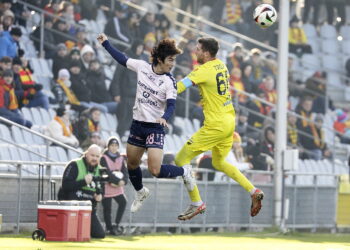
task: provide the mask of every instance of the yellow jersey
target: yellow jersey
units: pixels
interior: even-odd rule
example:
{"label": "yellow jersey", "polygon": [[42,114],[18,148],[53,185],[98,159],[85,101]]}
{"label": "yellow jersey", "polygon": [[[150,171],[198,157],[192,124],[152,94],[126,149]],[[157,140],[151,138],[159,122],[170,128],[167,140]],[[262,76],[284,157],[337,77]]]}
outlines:
{"label": "yellow jersey", "polygon": [[186,77],[177,83],[178,93],[182,93],[186,88],[192,85],[197,85],[201,96],[201,101],[206,121],[207,120],[212,118],[216,120],[220,117],[220,113],[235,112],[232,104],[232,100],[229,88],[229,81],[230,77],[226,65],[222,61],[218,59],[214,59],[203,64],[199,66],[194,70]]}

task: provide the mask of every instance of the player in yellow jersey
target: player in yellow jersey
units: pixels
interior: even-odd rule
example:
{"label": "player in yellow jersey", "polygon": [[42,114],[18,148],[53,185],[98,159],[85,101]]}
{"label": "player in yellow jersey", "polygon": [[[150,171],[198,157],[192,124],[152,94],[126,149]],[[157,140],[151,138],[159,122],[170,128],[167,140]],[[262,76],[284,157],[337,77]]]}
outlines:
{"label": "player in yellow jersey", "polygon": [[[259,189],[255,188],[247,178],[234,166],[228,163],[225,159],[232,146],[235,127],[235,114],[229,89],[229,74],[226,65],[220,60],[216,58],[219,47],[218,42],[213,38],[200,38],[197,43],[196,54],[200,66],[193,71],[186,77],[177,83],[177,87],[178,93],[182,93],[187,88],[193,85],[197,85],[202,99],[203,110],[205,118],[203,126],[189,139],[176,156],[175,160],[176,166],[183,166],[187,164],[196,156],[208,150],[212,150],[212,164],[215,169],[223,172],[242,186],[245,190],[251,194],[252,201],[251,210],[251,216],[256,216],[262,207],[261,202],[264,196],[263,192]],[[200,213],[204,213],[206,208],[205,204],[201,199],[197,185],[186,185],[191,199],[191,204],[185,211],[178,216],[178,220],[188,220]]]}

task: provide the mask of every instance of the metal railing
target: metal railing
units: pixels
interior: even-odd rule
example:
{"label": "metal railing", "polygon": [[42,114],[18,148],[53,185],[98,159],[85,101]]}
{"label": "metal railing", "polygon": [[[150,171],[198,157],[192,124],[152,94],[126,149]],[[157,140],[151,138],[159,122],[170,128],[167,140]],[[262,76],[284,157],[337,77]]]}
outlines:
{"label": "metal railing", "polygon": [[[207,203],[207,211],[204,215],[199,216],[188,222],[182,223],[176,220],[176,214],[182,211],[187,204],[185,188],[182,179],[168,179],[146,178],[142,181],[153,193],[149,201],[146,201],[144,206],[137,215],[130,213],[128,205],[122,224],[130,228],[136,226],[149,227],[153,233],[159,227],[176,227],[177,229],[195,227],[199,228],[204,232],[206,228],[215,227],[229,228],[234,227],[260,227],[267,228],[273,225],[272,207],[273,201],[273,184],[269,182],[264,182],[259,185],[265,192],[264,206],[260,215],[254,218],[249,217],[250,197],[238,184],[231,181],[208,181],[207,174],[216,171],[198,169],[198,172],[204,173],[204,179],[197,182],[203,198]],[[319,228],[325,228],[336,229],[335,221],[336,215],[338,176],[333,174],[315,173],[285,172],[285,176],[292,176],[293,180],[290,184],[285,185],[285,198],[290,205],[283,210],[289,215],[286,222],[286,228],[309,228],[315,230]],[[13,175],[0,174],[0,200],[6,200],[10,203],[16,203],[16,212],[11,221],[9,221],[10,211],[3,211],[4,219],[7,224],[15,222],[17,234],[19,231],[23,214],[30,213],[26,218],[26,222],[36,222],[36,215],[33,211],[37,209],[35,184],[37,180],[36,176],[31,177],[22,175],[22,167],[26,164],[35,164],[50,167],[54,165],[62,167],[66,164],[59,162],[4,161],[0,161],[0,164],[14,164],[17,168],[17,173]],[[54,177],[49,170],[44,178],[45,198],[52,192],[50,182],[53,179],[60,182],[61,176]],[[297,184],[297,178],[302,175],[312,176],[313,182],[308,184]],[[273,172],[263,171],[250,171],[246,172],[251,179],[256,175],[264,175],[273,176]],[[318,179],[326,176],[332,178],[332,182],[325,185],[319,184]],[[132,186],[126,185],[126,195],[131,201],[134,194]],[[17,190],[14,195],[8,196],[3,185]],[[22,191],[31,189],[30,195],[27,191],[24,198]],[[317,208],[323,207],[322,212]],[[173,194],[169,198],[168,192]],[[98,213],[102,214],[100,207]],[[301,201],[304,206],[299,206]],[[13,179],[18,181],[14,184]],[[22,206],[25,201],[26,207]]]}

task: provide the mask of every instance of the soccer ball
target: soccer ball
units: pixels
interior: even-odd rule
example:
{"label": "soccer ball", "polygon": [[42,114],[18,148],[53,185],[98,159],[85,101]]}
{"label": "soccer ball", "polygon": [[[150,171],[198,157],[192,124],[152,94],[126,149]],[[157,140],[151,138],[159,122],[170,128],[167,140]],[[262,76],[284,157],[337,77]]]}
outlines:
{"label": "soccer ball", "polygon": [[253,16],[256,23],[262,28],[267,28],[271,26],[277,19],[277,13],[274,7],[268,4],[259,4],[255,9]]}

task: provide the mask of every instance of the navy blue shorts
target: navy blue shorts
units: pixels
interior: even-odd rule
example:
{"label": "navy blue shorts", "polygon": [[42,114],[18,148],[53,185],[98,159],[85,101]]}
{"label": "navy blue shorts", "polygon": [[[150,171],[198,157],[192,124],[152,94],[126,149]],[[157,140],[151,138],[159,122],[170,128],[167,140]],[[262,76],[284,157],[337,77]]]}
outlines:
{"label": "navy blue shorts", "polygon": [[165,132],[163,126],[158,123],[152,123],[144,122],[133,120],[132,123],[130,130],[130,134],[127,143],[128,143],[135,146],[146,148],[158,148],[163,149]]}

